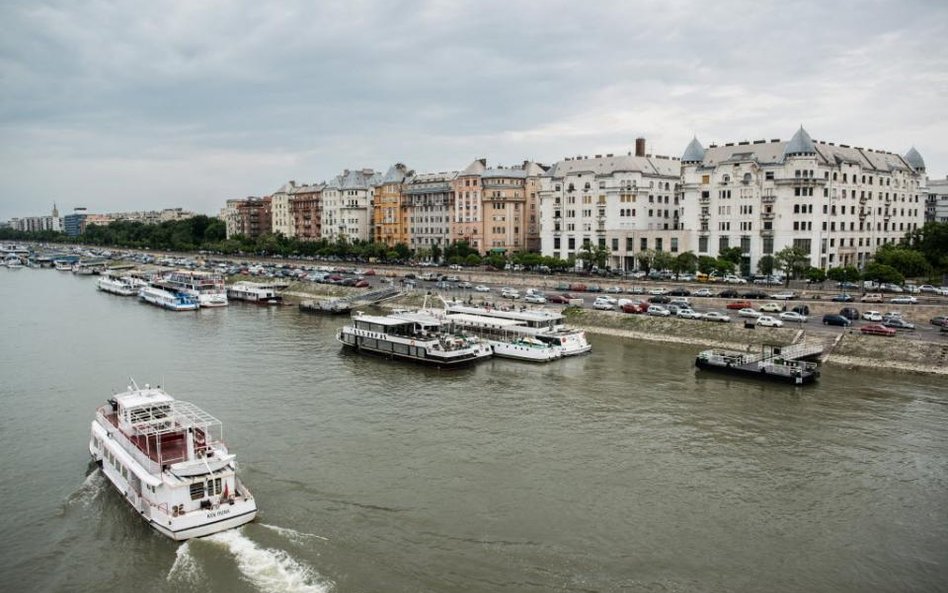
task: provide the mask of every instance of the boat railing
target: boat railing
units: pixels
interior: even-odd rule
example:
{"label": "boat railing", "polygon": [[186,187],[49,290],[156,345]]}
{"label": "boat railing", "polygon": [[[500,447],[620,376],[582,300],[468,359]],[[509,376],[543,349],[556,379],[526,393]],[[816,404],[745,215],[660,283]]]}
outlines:
{"label": "boat railing", "polygon": [[106,415],[101,409],[97,414],[97,418],[102,425],[106,425],[110,427],[107,431],[108,436],[118,442],[126,452],[130,455],[151,474],[159,474],[161,471],[161,465],[153,460],[146,454],[120,430],[112,419],[115,415]]}

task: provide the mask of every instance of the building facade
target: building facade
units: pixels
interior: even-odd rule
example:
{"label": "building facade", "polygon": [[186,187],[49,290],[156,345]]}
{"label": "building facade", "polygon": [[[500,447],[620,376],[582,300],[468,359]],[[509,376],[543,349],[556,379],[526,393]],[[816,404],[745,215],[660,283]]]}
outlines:
{"label": "building facade", "polygon": [[298,185],[291,191],[289,203],[289,210],[293,226],[293,236],[301,240],[314,241],[321,238],[322,218],[322,191],[324,184]]}
{"label": "building facade", "polygon": [[237,233],[249,239],[256,239],[262,235],[270,233],[272,229],[271,212],[271,202],[270,197],[259,198],[251,197],[241,201],[236,205],[237,217]]}
{"label": "building facade", "polygon": [[423,253],[435,247],[442,249],[451,241],[451,224],[454,196],[452,183],[457,176],[457,172],[441,172],[435,173],[417,174],[404,184],[404,198],[408,206],[407,216],[409,232],[409,247],[413,250]]}
{"label": "building facade", "polygon": [[372,223],[374,189],[381,180],[381,174],[371,169],[367,168],[359,170],[347,170],[327,183],[322,193],[323,199],[323,218],[321,230],[323,238],[333,241],[345,240],[350,241],[371,241],[374,227]]}
{"label": "building facade", "polygon": [[929,180],[927,184],[925,222],[933,222],[948,223],[948,178],[936,180]]}
{"label": "building facade", "polygon": [[636,255],[647,249],[670,252],[674,255],[690,250],[689,236],[682,218],[682,206],[679,194],[681,164],[676,158],[645,155],[644,140],[637,141],[636,154],[568,158],[554,164],[540,179],[539,187],[540,235],[543,255],[566,259],[579,257],[586,244],[608,250],[607,265],[613,269],[630,270],[636,268]]}
{"label": "building facade", "polygon": [[451,180],[452,201],[451,205],[450,238],[452,242],[465,242],[473,249],[479,252],[484,252],[487,248],[483,232],[483,210],[481,180],[481,174],[487,170],[486,159],[475,159]]}
{"label": "building facade", "polygon": [[397,163],[388,170],[375,190],[373,207],[374,211],[373,219],[375,227],[373,240],[383,243],[390,248],[400,243],[410,244],[408,229],[409,208],[403,190],[404,185],[413,173],[403,163]]}
{"label": "building facade", "polygon": [[286,237],[293,237],[295,232],[294,221],[290,211],[290,203],[291,195],[297,187],[296,182],[292,180],[286,183],[270,196],[271,200],[271,217],[272,231],[274,234],[279,233]]}
{"label": "building facade", "polygon": [[83,233],[85,229],[87,214],[84,209],[78,210],[63,217],[63,230],[67,236],[76,237]]}
{"label": "building facade", "polygon": [[904,157],[889,152],[813,141],[802,126],[787,143],[779,140],[731,143],[704,149],[696,139],[689,144],[681,160],[683,219],[691,233],[696,255],[716,256],[725,248],[740,247],[743,254],[741,272],[746,275],[757,272],[760,259],[789,246],[798,247],[810,255],[810,265],[824,269],[840,266],[864,266],[879,246],[896,241],[923,223],[925,207],[921,197],[924,186],[924,163],[914,149]]}
{"label": "building facade", "polygon": [[513,253],[527,251],[537,251],[539,247],[539,228],[538,197],[540,184],[539,179],[545,172],[542,166],[531,162],[524,162],[521,166],[489,168],[480,173],[481,202],[483,251],[495,253]]}

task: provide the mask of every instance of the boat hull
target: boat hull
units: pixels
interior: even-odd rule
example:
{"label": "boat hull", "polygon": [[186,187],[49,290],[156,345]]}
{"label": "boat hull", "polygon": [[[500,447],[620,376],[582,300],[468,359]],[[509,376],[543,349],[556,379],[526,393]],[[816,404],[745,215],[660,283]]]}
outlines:
{"label": "boat hull", "polygon": [[735,365],[728,366],[711,363],[698,357],[695,362],[696,367],[703,370],[714,371],[723,374],[751,378],[757,380],[764,380],[786,384],[801,385],[811,384],[815,382],[818,376],[818,373],[803,373],[791,375],[780,374],[772,372],[767,372],[766,367],[762,368],[748,368],[747,366]]}
{"label": "boat hull", "polygon": [[[488,345],[473,352],[469,356],[448,358],[434,357],[427,353],[421,354],[402,353],[391,350],[385,350],[375,347],[368,346],[361,342],[351,343],[344,340],[341,331],[337,336],[337,340],[347,349],[356,352],[395,360],[406,361],[441,368],[462,368],[491,357],[492,351]],[[416,351],[425,349],[418,346]]]}

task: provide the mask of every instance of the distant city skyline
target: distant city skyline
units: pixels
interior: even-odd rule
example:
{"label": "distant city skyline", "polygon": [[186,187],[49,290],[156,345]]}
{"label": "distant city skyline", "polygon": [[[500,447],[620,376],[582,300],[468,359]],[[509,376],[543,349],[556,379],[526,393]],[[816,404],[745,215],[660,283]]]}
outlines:
{"label": "distant city skyline", "polygon": [[582,5],[570,2],[431,2],[407,5],[374,2],[319,4],[291,1],[274,8],[244,1],[212,6],[180,1],[132,4],[7,3],[0,10],[8,32],[0,42],[0,75],[5,83],[0,105],[4,141],[0,147],[0,220],[48,214],[54,201],[63,215],[80,205],[95,213],[175,208],[215,215],[226,199],[273,193],[291,178],[301,183],[326,180],[346,168],[386,170],[397,161],[420,173],[459,169],[481,156],[492,165],[512,165],[528,160],[549,164],[568,156],[629,152],[638,136],[647,137],[649,153],[680,157],[694,135],[704,144],[790,137],[801,124],[817,139],[903,154],[914,146],[926,161],[929,178],[943,179],[948,171],[948,121],[943,117],[948,91],[948,57],[936,47],[948,32],[948,6],[926,1],[756,3],[752,2],[604,2]]}

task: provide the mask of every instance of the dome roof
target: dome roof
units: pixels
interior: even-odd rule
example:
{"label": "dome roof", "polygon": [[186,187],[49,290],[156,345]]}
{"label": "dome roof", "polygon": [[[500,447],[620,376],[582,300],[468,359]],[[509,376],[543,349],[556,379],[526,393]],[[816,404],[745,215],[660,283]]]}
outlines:
{"label": "dome roof", "polygon": [[682,163],[693,162],[700,162],[704,160],[705,150],[695,136],[687,147],[681,159]]}
{"label": "dome roof", "polygon": [[784,151],[784,156],[812,154],[816,154],[816,150],[810,136],[801,125],[799,129],[787,144]]}
{"label": "dome roof", "polygon": [[905,160],[913,169],[920,170],[925,170],[925,165],[924,161],[918,151],[913,147],[903,156]]}

